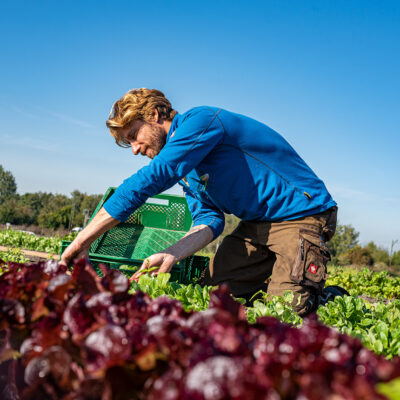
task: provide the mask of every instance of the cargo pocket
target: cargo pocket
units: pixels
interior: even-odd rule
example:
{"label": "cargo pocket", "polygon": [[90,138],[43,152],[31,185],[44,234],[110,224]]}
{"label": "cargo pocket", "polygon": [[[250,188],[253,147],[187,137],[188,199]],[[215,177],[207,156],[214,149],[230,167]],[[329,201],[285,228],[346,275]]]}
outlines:
{"label": "cargo pocket", "polygon": [[310,286],[315,288],[321,292],[327,278],[327,263],[330,259],[329,252],[321,236],[318,232],[308,229],[301,228],[299,235],[299,244],[296,259],[291,272],[291,279],[296,283],[303,286]]}

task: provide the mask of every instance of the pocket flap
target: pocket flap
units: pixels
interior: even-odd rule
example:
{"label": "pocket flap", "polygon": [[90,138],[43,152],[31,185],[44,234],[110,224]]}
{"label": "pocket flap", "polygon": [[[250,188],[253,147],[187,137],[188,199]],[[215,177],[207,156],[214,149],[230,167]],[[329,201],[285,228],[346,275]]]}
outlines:
{"label": "pocket flap", "polygon": [[301,228],[300,231],[300,237],[301,237],[311,244],[320,248],[325,252],[329,253],[328,249],[326,246],[322,236],[320,232],[311,230],[312,229],[307,229]]}

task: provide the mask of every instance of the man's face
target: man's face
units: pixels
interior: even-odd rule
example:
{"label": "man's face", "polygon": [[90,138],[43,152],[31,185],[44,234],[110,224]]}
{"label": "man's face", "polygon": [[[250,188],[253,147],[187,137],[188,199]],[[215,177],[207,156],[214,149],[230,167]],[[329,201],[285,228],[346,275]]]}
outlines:
{"label": "man's face", "polygon": [[131,144],[132,150],[135,155],[140,154],[144,155],[152,159],[161,151],[166,142],[166,133],[162,125],[156,122],[146,122],[137,120],[132,122],[129,126],[120,130],[121,133],[127,141]]}

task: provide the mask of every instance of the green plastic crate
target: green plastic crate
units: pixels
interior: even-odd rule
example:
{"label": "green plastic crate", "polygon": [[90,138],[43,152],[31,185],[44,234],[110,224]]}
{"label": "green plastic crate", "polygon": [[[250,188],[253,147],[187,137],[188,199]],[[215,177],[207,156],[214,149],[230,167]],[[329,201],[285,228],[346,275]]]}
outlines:
{"label": "green plastic crate", "polygon": [[[192,220],[185,198],[181,196],[163,194],[154,196],[139,208],[123,223],[119,224],[102,235],[92,243],[89,252],[89,258],[98,273],[102,273],[97,266],[100,262],[111,268],[119,269],[128,276],[132,275],[134,271],[124,268],[125,265],[129,267],[137,267],[141,266],[145,258],[170,246],[183,237],[192,225]],[[182,283],[189,283],[199,276],[208,265],[209,257],[191,256],[174,265],[171,271],[171,280]],[[109,188],[99,203],[91,218],[93,218],[103,205],[111,196],[116,188]],[[70,242],[62,241],[61,255]]]}

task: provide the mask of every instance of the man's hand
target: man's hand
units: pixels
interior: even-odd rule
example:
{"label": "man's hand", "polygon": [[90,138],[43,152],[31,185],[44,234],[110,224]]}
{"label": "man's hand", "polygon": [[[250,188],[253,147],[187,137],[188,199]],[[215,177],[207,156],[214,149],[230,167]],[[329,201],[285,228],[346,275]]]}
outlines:
{"label": "man's hand", "polygon": [[213,235],[211,229],[205,225],[200,225],[191,229],[183,238],[173,245],[160,253],[157,253],[145,259],[139,270],[130,278],[130,283],[134,280],[137,281],[142,274],[148,269],[154,267],[160,267],[156,270],[152,272],[155,274],[162,272],[169,272],[173,266],[179,261],[193,254],[197,251],[204,247],[213,240]]}
{"label": "man's hand", "polygon": [[68,266],[74,259],[83,257],[88,258],[89,254],[89,247],[80,247],[78,243],[74,240],[67,248],[63,253],[61,257],[60,264],[63,265]]}
{"label": "man's hand", "polygon": [[81,231],[75,239],[62,254],[60,264],[67,266],[73,259],[83,257],[83,256],[88,257],[90,247],[93,241],[102,234],[119,223],[120,222],[109,215],[104,208],[101,208],[85,229]]}
{"label": "man's hand", "polygon": [[147,272],[148,269],[155,267],[159,268],[151,272],[151,275],[156,275],[159,273],[168,273],[172,268],[178,261],[176,257],[171,254],[165,253],[157,253],[145,259],[139,270],[130,278],[130,282],[134,281],[138,281],[139,277],[143,274]]}

